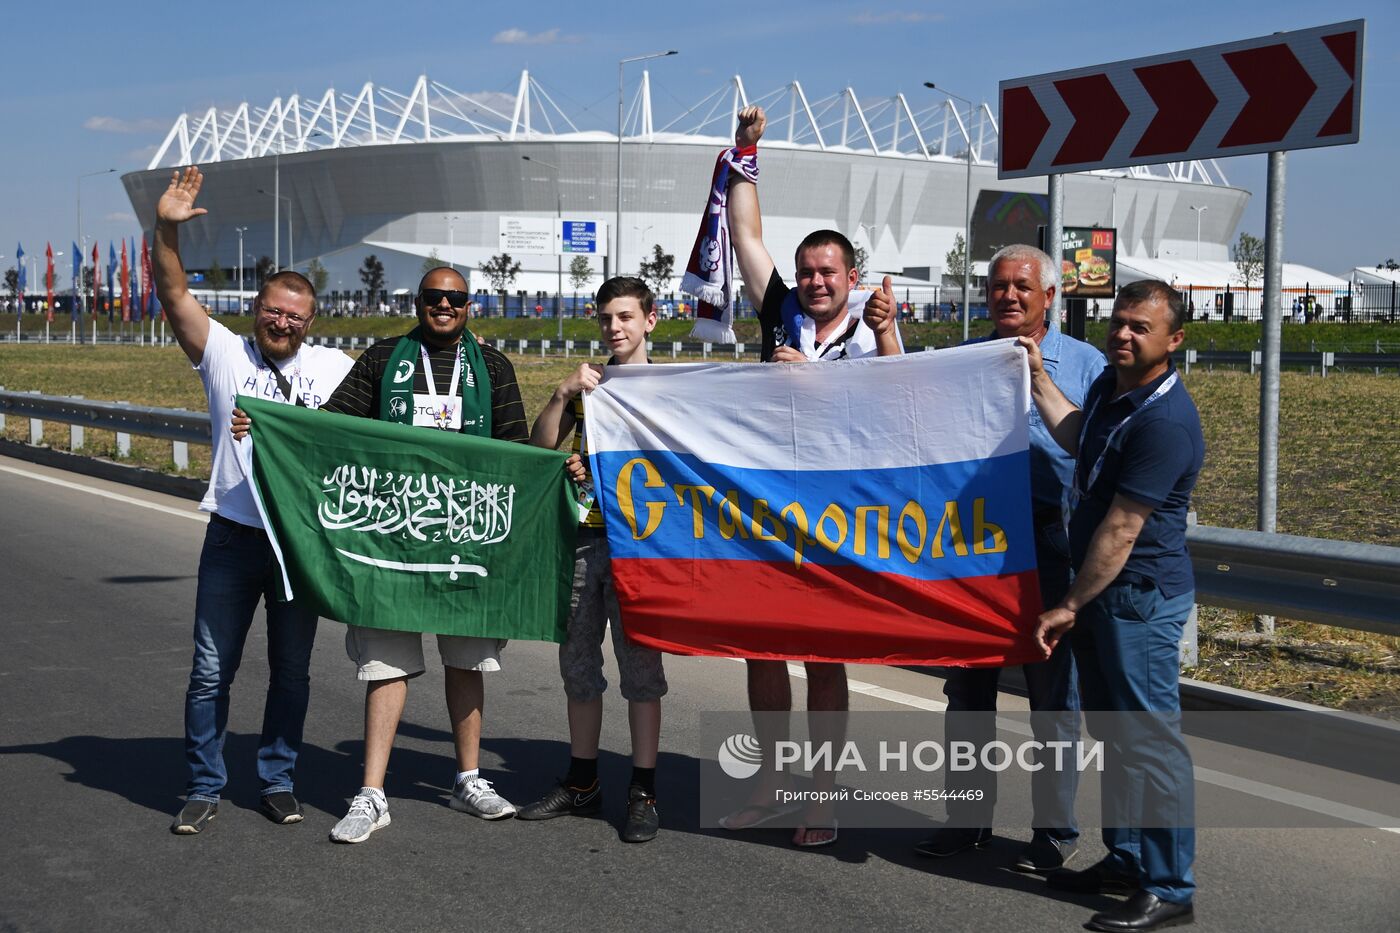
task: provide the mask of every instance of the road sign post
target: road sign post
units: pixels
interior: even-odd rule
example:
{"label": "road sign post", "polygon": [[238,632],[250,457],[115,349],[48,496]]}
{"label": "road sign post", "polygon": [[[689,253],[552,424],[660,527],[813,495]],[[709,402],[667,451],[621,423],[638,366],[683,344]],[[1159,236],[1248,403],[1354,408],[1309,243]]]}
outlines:
{"label": "road sign post", "polygon": [[[1347,22],[1172,53],[1004,81],[1000,85],[999,179],[1050,175],[1051,227],[1055,227],[1057,182],[1061,173],[1267,153],[1269,158],[1262,328],[1263,332],[1257,526],[1262,532],[1276,530],[1282,248],[1286,151],[1359,142],[1361,70],[1365,20]],[[1059,242],[1053,228],[1047,242]]]}

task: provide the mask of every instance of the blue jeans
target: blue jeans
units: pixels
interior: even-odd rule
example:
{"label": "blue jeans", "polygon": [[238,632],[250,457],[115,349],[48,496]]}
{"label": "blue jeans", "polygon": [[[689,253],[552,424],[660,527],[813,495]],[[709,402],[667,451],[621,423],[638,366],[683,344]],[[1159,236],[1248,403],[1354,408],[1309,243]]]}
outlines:
{"label": "blue jeans", "polygon": [[[1091,735],[1105,739],[1103,839],[1114,867],[1141,875],[1141,887],[1164,901],[1190,903],[1194,893],[1194,778],[1190,753],[1180,734],[1179,645],[1184,623],[1195,600],[1193,591],[1166,600],[1152,582],[1119,579],[1082,610],[1069,636],[1077,662],[1086,717]],[[1114,717],[1104,711],[1121,711]]]}
{"label": "blue jeans", "polygon": [[189,773],[187,798],[217,802],[228,777],[222,755],[226,732],[230,689],[241,662],[244,644],[260,598],[266,601],[270,677],[257,759],[262,794],[292,790],[294,766],[300,746],[309,698],[309,666],[318,617],[294,603],[276,602],[279,567],[265,533],[258,529],[212,519],[207,529],[199,566],[192,669],[185,704],[185,746]]}
{"label": "blue jeans", "polygon": [[[1047,661],[1024,665],[1033,734],[1038,742],[1062,741],[1075,742],[1079,739],[1079,695],[1076,687],[1074,657],[1067,643],[1062,642]],[[953,669],[946,678],[944,692],[948,702],[948,741],[971,741],[981,747],[995,738],[995,716],[1000,668]],[[1076,840],[1079,833],[1073,816],[1079,774],[1072,768],[1056,772],[1053,753],[1036,758],[1044,766],[1032,774],[1033,829],[1036,835],[1044,834],[1062,842]],[[1035,545],[1042,602],[1047,609],[1059,603],[1068,591],[1072,576],[1067,535],[1061,523],[1036,528]],[[958,826],[990,826],[997,793],[996,773],[981,769],[960,777],[948,776],[950,790],[981,789],[983,801],[948,800],[949,821]]]}

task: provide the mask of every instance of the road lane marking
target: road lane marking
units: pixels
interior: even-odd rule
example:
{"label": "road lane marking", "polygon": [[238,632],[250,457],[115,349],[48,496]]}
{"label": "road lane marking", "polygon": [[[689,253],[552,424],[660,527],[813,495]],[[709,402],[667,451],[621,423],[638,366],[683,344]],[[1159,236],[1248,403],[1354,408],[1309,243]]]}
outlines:
{"label": "road lane marking", "polygon": [[7,466],[0,465],[0,472],[8,473],[37,480],[61,487],[91,494],[101,497],[204,523],[208,521],[208,513],[182,510],[109,491],[95,488],[64,480]]}

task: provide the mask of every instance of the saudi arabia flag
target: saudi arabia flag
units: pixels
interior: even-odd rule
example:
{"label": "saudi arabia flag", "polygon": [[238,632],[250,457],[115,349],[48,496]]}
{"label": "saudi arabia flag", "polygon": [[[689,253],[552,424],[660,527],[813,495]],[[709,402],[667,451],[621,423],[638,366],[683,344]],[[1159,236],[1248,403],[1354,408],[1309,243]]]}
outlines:
{"label": "saudi arabia flag", "polygon": [[240,451],[274,547],[281,559],[286,594],[314,606],[321,616],[351,624],[387,629],[560,642],[567,623],[577,516],[575,493],[562,467],[566,454],[524,445],[317,411],[239,396],[237,404],[253,418],[252,434]]}

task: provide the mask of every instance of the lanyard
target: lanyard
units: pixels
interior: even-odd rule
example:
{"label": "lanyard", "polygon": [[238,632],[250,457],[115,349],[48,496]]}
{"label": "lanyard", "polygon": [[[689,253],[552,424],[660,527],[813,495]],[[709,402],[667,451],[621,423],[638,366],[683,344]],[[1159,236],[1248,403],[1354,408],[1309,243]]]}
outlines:
{"label": "lanyard", "polygon": [[[1079,472],[1076,471],[1075,483],[1072,493],[1071,508],[1084,496],[1097,480],[1103,465],[1107,453],[1112,447],[1119,434],[1134,416],[1167,393],[1178,381],[1177,372],[1173,373],[1147,398],[1139,408],[1126,417],[1114,427],[1106,439],[1105,444],[1089,473],[1087,481],[1081,486],[1079,482]],[[1098,398],[1083,420],[1079,442],[1080,450],[1082,451],[1092,417],[1096,413],[1099,402]]]}
{"label": "lanyard", "polygon": [[[428,353],[426,347],[420,347],[423,368],[429,396],[435,401],[438,397]],[[458,390],[461,373],[464,351],[459,341],[458,347],[459,351],[456,358],[448,392],[449,398],[458,396]]]}
{"label": "lanyard", "polygon": [[[305,407],[305,403],[300,394],[293,398],[291,383],[275,364],[266,360],[257,347],[255,341],[249,340],[258,361],[259,368],[265,367],[271,370],[277,385],[289,403]],[[296,378],[300,378],[299,354],[298,361],[293,374]]]}

